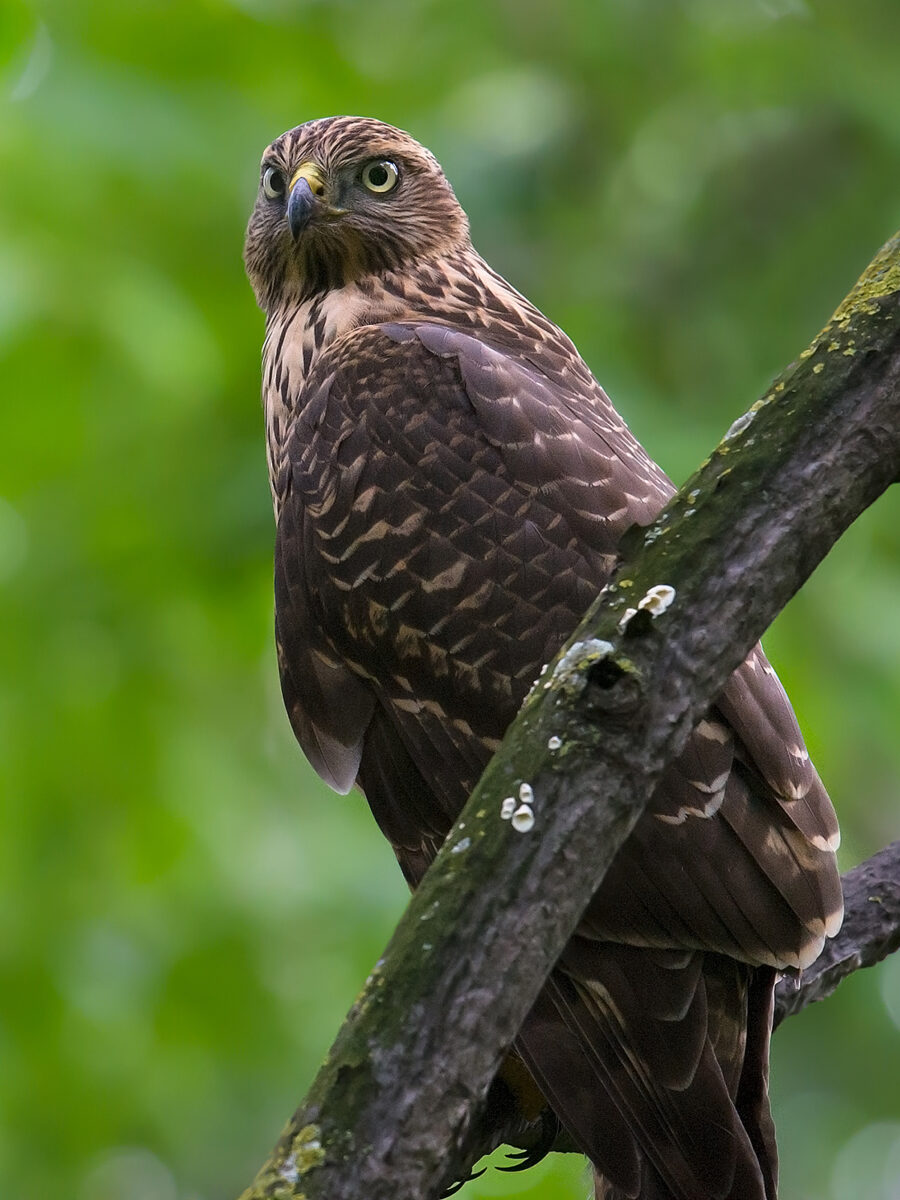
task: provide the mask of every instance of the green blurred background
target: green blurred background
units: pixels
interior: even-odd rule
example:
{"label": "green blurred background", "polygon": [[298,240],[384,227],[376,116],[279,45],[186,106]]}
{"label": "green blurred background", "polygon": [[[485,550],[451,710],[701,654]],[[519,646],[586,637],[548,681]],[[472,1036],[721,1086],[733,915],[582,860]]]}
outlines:
{"label": "green blurred background", "polygon": [[[876,249],[900,224],[900,5],[894,0],[458,0],[312,0],[2,1],[0,35],[0,812],[0,1195],[6,1200],[231,1200],[249,1180],[311,1077],[406,901],[400,876],[359,797],[337,798],[314,778],[291,739],[278,694],[271,628],[271,531],[257,374],[263,322],[243,277],[239,253],[263,147],[284,129],[311,117],[348,111],[378,116],[409,129],[436,151],[456,186],[481,251],[573,336],[636,432],[679,481],[820,327]],[[900,834],[900,529],[897,498],[888,496],[858,522],[766,638],[844,823],[846,868]],[[829,1002],[790,1022],[775,1038],[774,1077],[786,1200],[886,1200],[900,1195],[900,962],[855,977]],[[582,1197],[588,1188],[581,1162],[570,1156],[513,1178],[491,1172],[463,1196]]]}

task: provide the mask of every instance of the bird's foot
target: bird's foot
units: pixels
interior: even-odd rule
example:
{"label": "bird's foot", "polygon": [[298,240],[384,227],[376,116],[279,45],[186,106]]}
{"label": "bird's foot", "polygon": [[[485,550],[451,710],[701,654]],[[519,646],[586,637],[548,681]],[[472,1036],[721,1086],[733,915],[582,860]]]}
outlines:
{"label": "bird's foot", "polygon": [[531,1168],[541,1161],[544,1157],[553,1150],[560,1132],[560,1126],[557,1116],[549,1109],[544,1109],[540,1115],[540,1133],[535,1143],[528,1148],[517,1152],[508,1154],[507,1158],[514,1160],[513,1165],[497,1167],[498,1170],[506,1172],[518,1172]]}

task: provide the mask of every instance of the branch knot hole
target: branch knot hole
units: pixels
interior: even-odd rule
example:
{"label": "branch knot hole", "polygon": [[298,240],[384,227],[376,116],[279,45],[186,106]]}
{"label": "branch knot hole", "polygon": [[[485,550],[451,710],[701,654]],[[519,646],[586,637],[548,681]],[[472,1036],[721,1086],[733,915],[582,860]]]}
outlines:
{"label": "branch knot hole", "polygon": [[592,664],[587,670],[586,675],[588,685],[604,690],[612,689],[626,673],[622,666],[612,658],[604,658]]}
{"label": "branch knot hole", "polygon": [[614,717],[631,716],[638,708],[642,700],[643,688],[637,669],[628,660],[606,657],[592,664],[585,673],[586,683],[583,695],[583,701],[588,711]]}

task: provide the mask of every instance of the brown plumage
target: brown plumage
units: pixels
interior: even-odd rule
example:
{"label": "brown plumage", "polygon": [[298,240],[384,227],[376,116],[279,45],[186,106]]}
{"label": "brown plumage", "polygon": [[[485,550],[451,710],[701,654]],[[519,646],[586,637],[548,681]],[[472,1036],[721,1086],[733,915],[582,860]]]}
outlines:
{"label": "brown plumage", "polygon": [[[652,519],[674,489],[633,437],[567,337],[490,268],[471,247],[466,218],[434,157],[405,133],[367,118],[313,120],[283,135],[264,153],[260,193],[247,233],[246,268],[268,320],[262,370],[270,478],[276,517],[276,637],[285,703],[297,738],[316,770],[340,793],[360,786],[411,887],[417,885],[541,667],[554,654],[610,574],[621,534]],[[775,972],[809,964],[840,924],[841,894],[834,858],[838,825],[783,690],[758,646],[734,675],[656,791],[647,812],[622,850],[520,1033],[515,1047],[558,1117],[595,1165],[598,1197],[771,1200],[776,1190],[776,1156],[767,1095],[768,1045]]]}

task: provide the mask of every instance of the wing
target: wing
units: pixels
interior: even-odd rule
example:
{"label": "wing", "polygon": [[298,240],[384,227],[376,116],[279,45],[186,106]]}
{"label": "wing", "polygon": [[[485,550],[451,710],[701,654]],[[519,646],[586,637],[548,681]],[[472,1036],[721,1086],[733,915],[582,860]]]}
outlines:
{"label": "wing", "polygon": [[304,549],[302,523],[285,522],[279,528],[275,585],[276,620],[275,625],[276,646],[284,702],[295,735],[315,771],[337,792],[347,794],[357,779],[363,750],[363,735],[372,718],[376,703],[370,687],[350,670],[324,639],[316,636],[316,621],[310,611],[310,601],[303,576]]}
{"label": "wing", "polygon": [[[345,788],[354,760],[367,770],[363,747],[373,715],[362,696],[371,696],[432,791],[428,804],[440,812],[442,837],[496,747],[538,670],[573,627],[612,568],[616,543],[630,524],[651,519],[668,485],[604,400],[609,416],[563,392],[561,406],[549,402],[547,382],[535,369],[439,326],[362,328],[320,357],[287,443],[288,468],[279,479],[280,513],[276,544],[276,614],[285,696],[299,740],[318,770]],[[388,733],[382,728],[377,735],[382,754]]]}
{"label": "wing", "polygon": [[[276,555],[278,627],[284,643],[299,623],[306,651],[284,655],[300,744],[343,783],[356,761],[359,781],[411,884],[417,883],[538,673],[573,628],[608,576],[624,529],[651,520],[672,490],[599,390],[570,389],[526,361],[444,325],[397,324],[363,328],[335,343],[317,362],[289,440]],[[582,1148],[628,1196],[648,1169],[662,1176],[673,1195],[762,1196],[774,1177],[773,1154],[759,1064],[767,1058],[766,997],[750,1002],[754,987],[772,988],[772,972],[750,968],[806,964],[840,921],[840,888],[834,862],[835,819],[774,673],[756,649],[664,777],[645,814],[615,863],[518,1043],[523,1055]],[[684,1137],[693,1122],[712,1113],[719,1135]],[[604,1128],[620,1130],[612,1158]],[[676,1063],[671,1044],[676,1030],[685,1050]],[[586,1108],[578,1098],[581,1086],[597,1098]]]}

